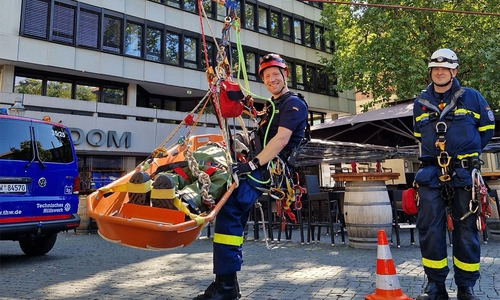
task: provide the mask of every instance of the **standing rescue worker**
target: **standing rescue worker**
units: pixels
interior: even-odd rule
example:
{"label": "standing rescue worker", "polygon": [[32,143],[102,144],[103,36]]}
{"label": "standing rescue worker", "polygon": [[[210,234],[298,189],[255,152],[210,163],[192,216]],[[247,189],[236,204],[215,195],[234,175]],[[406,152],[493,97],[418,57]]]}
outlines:
{"label": "standing rescue worker", "polygon": [[[276,54],[267,54],[261,59],[258,72],[263,81],[265,86],[272,96],[276,109],[272,118],[271,122],[260,122],[266,126],[270,126],[266,142],[262,134],[258,134],[255,138],[260,140],[251,142],[255,144],[266,144],[262,149],[255,149],[257,154],[251,161],[232,164],[232,172],[240,177],[238,188],[234,191],[217,215],[215,226],[213,242],[213,271],[216,280],[201,294],[194,298],[194,300],[234,300],[240,297],[239,288],[236,276],[236,272],[241,270],[243,234],[252,206],[261,193],[255,187],[259,185],[252,178],[261,179],[260,166],[265,166],[278,155],[285,161],[293,150],[297,148],[304,139],[308,113],[307,105],[303,99],[290,91],[287,86],[288,68],[284,59]],[[272,112],[268,111],[267,117],[270,121]],[[266,132],[266,128],[255,132]]]}
{"label": "standing rescue worker", "polygon": [[479,216],[475,212],[478,204],[472,202],[472,170],[481,168],[479,156],[494,133],[494,115],[483,96],[474,89],[461,87],[456,77],[458,71],[459,61],[455,53],[449,49],[439,49],[433,53],[428,64],[429,72],[432,81],[415,101],[413,110],[414,122],[414,135],[421,141],[421,167],[415,177],[420,200],[417,224],[423,266],[428,282],[423,294],[418,296],[416,300],[445,300],[449,299],[445,284],[449,269],[447,261],[447,226],[452,232],[452,250],[455,282],[458,288],[457,295],[458,300],[478,300],[473,288],[479,276],[480,256],[480,243],[478,229]]}

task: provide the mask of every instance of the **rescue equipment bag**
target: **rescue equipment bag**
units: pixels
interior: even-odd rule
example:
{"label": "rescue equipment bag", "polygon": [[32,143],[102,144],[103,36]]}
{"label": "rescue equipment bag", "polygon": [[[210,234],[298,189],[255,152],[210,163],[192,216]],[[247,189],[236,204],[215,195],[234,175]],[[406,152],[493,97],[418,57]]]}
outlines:
{"label": "rescue equipment bag", "polygon": [[404,212],[405,213],[409,215],[413,215],[417,214],[418,211],[417,202],[418,195],[416,189],[412,187],[412,188],[407,189],[402,192],[402,208]]}
{"label": "rescue equipment bag", "polygon": [[220,90],[219,99],[221,114],[223,118],[232,118],[237,117],[241,115],[243,111],[243,106],[242,101],[245,97],[239,86],[236,82],[225,80],[220,81]]}

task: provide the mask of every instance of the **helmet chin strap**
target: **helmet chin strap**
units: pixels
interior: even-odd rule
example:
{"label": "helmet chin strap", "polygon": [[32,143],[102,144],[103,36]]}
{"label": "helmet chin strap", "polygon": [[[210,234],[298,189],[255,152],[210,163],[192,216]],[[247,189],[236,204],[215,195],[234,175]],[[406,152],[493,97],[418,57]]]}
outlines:
{"label": "helmet chin strap", "polygon": [[283,69],[280,68],[280,72],[282,76],[283,80],[283,86],[279,93],[277,94],[280,95],[282,95],[280,94],[284,91],[283,90],[286,86],[286,79],[283,73]]}
{"label": "helmet chin strap", "polygon": [[440,84],[433,82],[433,84],[439,87],[444,87],[448,85],[453,82],[454,77],[453,76],[452,69],[450,69],[451,77],[450,81],[444,84]]}
{"label": "helmet chin strap", "polygon": [[435,86],[444,87],[450,84],[451,82],[452,84],[453,79],[453,77],[450,81],[444,84],[440,84],[433,82],[433,83]]}

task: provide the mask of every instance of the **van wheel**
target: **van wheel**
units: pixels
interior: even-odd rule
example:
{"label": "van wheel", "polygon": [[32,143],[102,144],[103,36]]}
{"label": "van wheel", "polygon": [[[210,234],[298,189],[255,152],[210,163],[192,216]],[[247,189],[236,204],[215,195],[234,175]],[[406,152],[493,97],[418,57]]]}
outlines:
{"label": "van wheel", "polygon": [[53,247],[56,241],[57,237],[57,233],[51,233],[53,234],[48,234],[41,237],[31,239],[21,240],[19,242],[21,250],[28,256],[36,256],[43,255],[49,252]]}

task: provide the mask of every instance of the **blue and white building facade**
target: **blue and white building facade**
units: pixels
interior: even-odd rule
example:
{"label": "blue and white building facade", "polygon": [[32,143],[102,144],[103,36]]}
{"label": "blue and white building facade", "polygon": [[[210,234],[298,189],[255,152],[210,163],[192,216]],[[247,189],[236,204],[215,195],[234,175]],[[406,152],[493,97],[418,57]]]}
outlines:
{"label": "blue and white building facade", "polygon": [[[71,128],[79,160],[83,189],[101,185],[130,171],[167,137],[207,93],[208,85],[205,73],[207,62],[212,66],[217,59],[214,40],[220,43],[224,21],[228,21],[226,8],[217,2],[207,0],[200,2],[209,19],[200,23],[198,0],[20,0],[0,2],[0,103],[0,107],[8,108],[19,100],[27,110],[25,116],[41,118],[47,115]],[[235,70],[239,55],[244,55],[251,93],[266,97],[270,96],[257,74],[259,58],[270,52],[281,54],[290,66],[290,89],[304,94],[309,104],[311,124],[339,115],[354,114],[356,110],[355,97],[352,92],[339,93],[334,90],[335,76],[326,72],[320,62],[321,57],[329,57],[334,50],[334,43],[323,39],[324,25],[320,22],[322,4],[293,0],[244,0],[231,2],[237,3],[230,16],[238,18],[242,28],[240,32],[243,53],[238,54],[233,28],[227,35],[229,43],[226,50]],[[218,133],[217,123],[213,115],[204,114],[193,134]]]}

